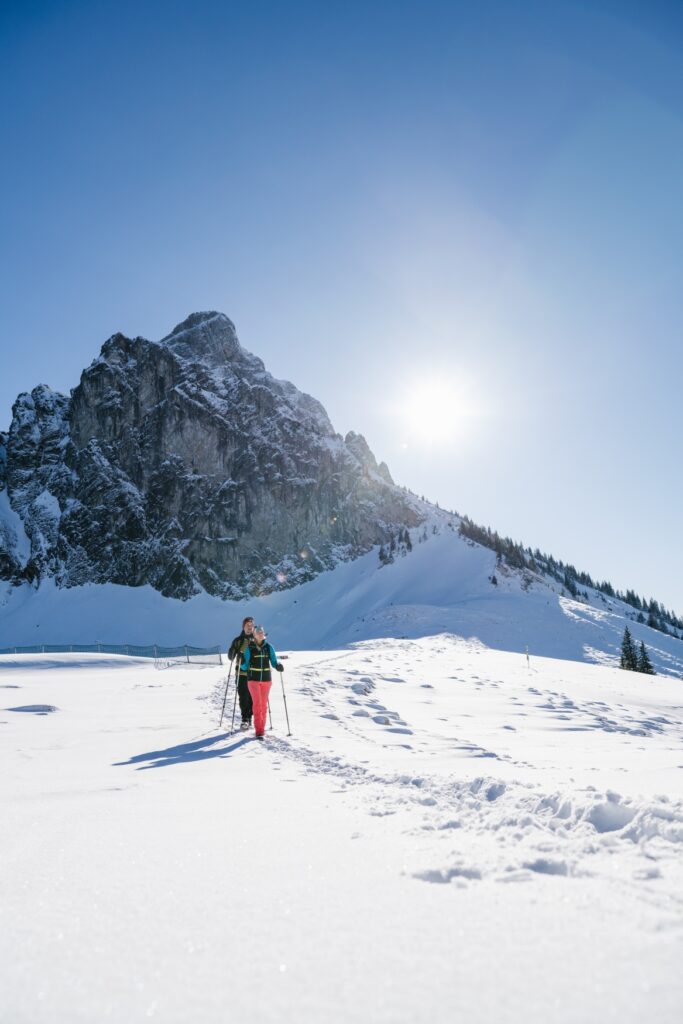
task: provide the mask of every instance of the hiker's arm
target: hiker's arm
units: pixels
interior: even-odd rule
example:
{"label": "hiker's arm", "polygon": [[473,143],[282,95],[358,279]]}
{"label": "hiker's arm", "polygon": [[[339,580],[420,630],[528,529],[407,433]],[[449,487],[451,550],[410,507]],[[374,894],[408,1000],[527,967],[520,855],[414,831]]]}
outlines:
{"label": "hiker's arm", "polygon": [[272,645],[269,645],[269,652],[270,660],[272,667],[276,669],[278,672],[282,672],[284,667],[277,659],[276,654]]}

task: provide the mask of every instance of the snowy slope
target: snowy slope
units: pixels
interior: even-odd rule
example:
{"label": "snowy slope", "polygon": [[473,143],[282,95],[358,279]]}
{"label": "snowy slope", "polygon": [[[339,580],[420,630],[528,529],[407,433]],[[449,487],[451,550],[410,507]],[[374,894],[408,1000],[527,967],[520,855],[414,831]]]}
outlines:
{"label": "snowy slope", "polygon": [[4,814],[0,840],[0,951],[3,1021],[218,1021],[467,1022],[474,1024],[600,1024],[604,1021],[678,1023],[683,995],[680,967],[683,914],[683,692],[679,680],[646,677],[607,667],[486,650],[480,643],[436,635],[418,640],[370,640],[343,650],[300,650],[284,661],[292,735],[288,740],[278,680],[271,695],[274,729],[264,745],[218,728],[226,669],[156,668],[149,662],[91,656],[0,657],[0,789]]}
{"label": "snowy slope", "polygon": [[[185,602],[165,598],[150,587],[129,588],[112,585],[57,589],[51,581],[44,581],[36,592],[30,587],[8,588],[0,598],[0,647],[23,644],[84,642],[190,644],[227,646],[246,613],[264,621],[276,648],[332,647],[375,637],[415,638],[445,632],[477,640],[494,649],[523,652],[527,646],[532,655],[615,664],[626,622],[637,641],[645,641],[657,671],[680,676],[683,672],[683,642],[632,620],[633,608],[594,592],[587,603],[566,597],[558,584],[496,565],[494,553],[459,536],[454,518],[435,510],[427,526],[412,531],[413,551],[381,567],[376,549],[355,561],[344,563],[301,586],[244,602],[223,602],[204,593]],[[494,571],[498,584],[490,583]]]}

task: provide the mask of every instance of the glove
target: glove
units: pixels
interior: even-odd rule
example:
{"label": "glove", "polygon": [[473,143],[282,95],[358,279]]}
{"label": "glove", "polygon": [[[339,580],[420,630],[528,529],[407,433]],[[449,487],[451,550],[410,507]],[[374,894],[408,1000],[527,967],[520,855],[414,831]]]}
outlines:
{"label": "glove", "polygon": [[276,666],[276,670],[280,673],[284,671],[284,667],[281,662],[277,662]]}

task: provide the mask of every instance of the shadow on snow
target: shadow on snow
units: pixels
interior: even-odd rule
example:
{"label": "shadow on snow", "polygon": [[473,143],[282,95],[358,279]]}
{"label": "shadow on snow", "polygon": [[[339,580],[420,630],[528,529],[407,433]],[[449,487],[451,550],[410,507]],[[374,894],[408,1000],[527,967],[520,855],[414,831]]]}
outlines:
{"label": "shadow on snow", "polygon": [[[230,733],[223,733],[216,736],[194,742],[182,744],[162,750],[147,752],[132,756],[126,761],[114,762],[114,766],[138,765],[137,770],[142,770],[229,756],[236,750],[250,741],[250,737],[241,737],[229,746],[215,746],[229,737]],[[150,762],[145,765],[139,762]]]}

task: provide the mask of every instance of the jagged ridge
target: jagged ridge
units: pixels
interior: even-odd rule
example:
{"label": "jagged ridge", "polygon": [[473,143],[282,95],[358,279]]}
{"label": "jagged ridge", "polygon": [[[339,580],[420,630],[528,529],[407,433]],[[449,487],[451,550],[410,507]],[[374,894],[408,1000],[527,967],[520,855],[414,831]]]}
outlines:
{"label": "jagged ridge", "polygon": [[337,435],[322,405],[287,382],[273,379],[260,359],[241,348],[233,323],[221,312],[193,313],[160,342],[114,334],[68,397],[42,385],[16,399],[10,433],[0,436],[0,492],[29,540],[23,544],[6,516],[0,538],[0,577],[16,583],[54,577],[61,586],[108,582],[136,585],[149,583],[166,596],[187,597],[202,590],[232,599],[296,584],[387,539],[397,528],[416,525],[424,515],[419,501],[394,484],[385,464],[378,465],[362,435]]}

